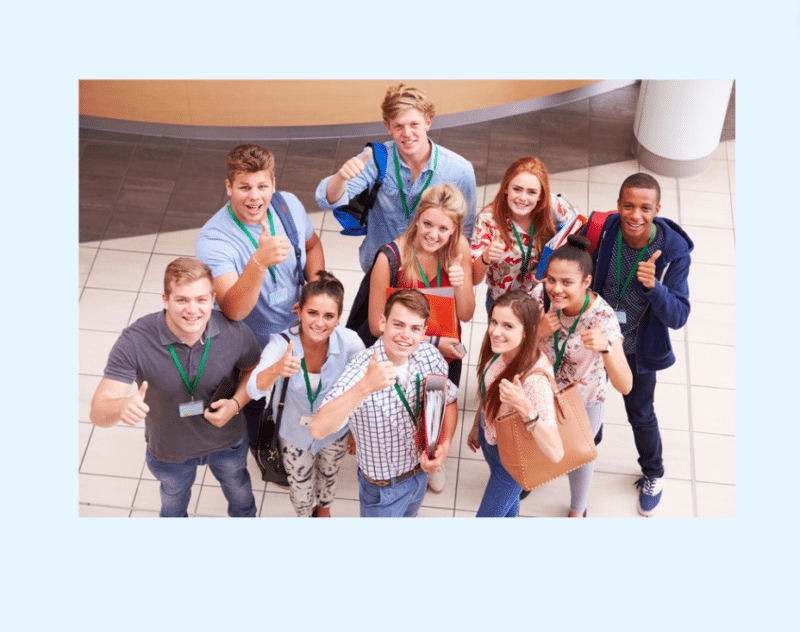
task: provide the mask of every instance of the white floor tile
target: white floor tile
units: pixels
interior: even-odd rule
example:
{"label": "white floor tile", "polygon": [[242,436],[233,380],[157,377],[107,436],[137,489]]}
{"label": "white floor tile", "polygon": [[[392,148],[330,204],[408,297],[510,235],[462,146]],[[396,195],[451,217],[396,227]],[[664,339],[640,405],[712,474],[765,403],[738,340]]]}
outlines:
{"label": "white floor tile", "polygon": [[715,304],[693,301],[690,322],[687,326],[687,337],[690,342],[701,342],[724,345],[735,346],[736,339],[735,320],[735,313],[736,309],[734,305]]}
{"label": "white floor tile", "polygon": [[361,243],[360,239],[355,237],[342,235],[332,232],[325,231],[319,236],[322,242],[326,265],[327,268],[336,271],[346,270],[358,272],[361,271],[358,255],[358,249]]}
{"label": "white floor tile", "polygon": [[736,480],[735,455],[735,448],[736,442],[735,437],[695,432],[694,437],[695,467],[697,481],[735,485]]}
{"label": "white floor tile", "polygon": [[152,251],[156,253],[170,255],[174,258],[181,256],[195,258],[195,243],[201,229],[189,229],[187,230],[167,232],[159,234]]}
{"label": "white floor tile", "polygon": [[701,192],[689,190],[680,190],[680,226],[685,226],[688,234],[692,235],[690,227],[694,226],[729,229],[733,229],[733,219],[731,197],[729,193],[709,192]]}
{"label": "white floor tile", "polygon": [[79,249],[79,287],[83,287],[85,284],[96,256],[98,248],[89,248],[82,245]]}
{"label": "white floor tile", "polygon": [[736,517],[736,488],[731,485],[723,485],[719,484],[698,482],[696,485],[698,517]]}
{"label": "white floor tile", "polygon": [[594,183],[602,183],[615,185],[618,191],[623,181],[629,176],[638,172],[638,164],[636,160],[630,160],[622,162],[596,166],[589,168],[589,182]]}
{"label": "white floor tile", "polygon": [[144,253],[99,249],[90,273],[86,282],[87,287],[121,290],[139,291],[145,267],[150,255]]}
{"label": "white floor tile", "polygon": [[108,354],[120,335],[116,333],[80,330],[78,334],[79,336],[79,370],[80,374],[87,375],[102,376],[108,359]]}
{"label": "white floor tile", "polygon": [[95,475],[82,472],[79,476],[79,500],[83,503],[128,507],[132,505],[139,478],[127,478],[109,475]]}
{"label": "white floor tile", "polygon": [[78,516],[82,518],[94,518],[130,517],[131,513],[130,510],[126,509],[88,505],[81,503],[79,506]]}
{"label": "white floor tile", "polygon": [[135,428],[115,426],[110,428],[98,428],[93,432],[80,469],[81,473],[94,474],[102,474],[139,479],[145,464],[145,445],[143,428]]}
{"label": "white floor tile", "polygon": [[691,254],[692,265],[700,263],[734,266],[736,261],[736,257],[733,231],[728,229],[713,228],[694,226],[684,228],[695,246]]}
{"label": "white floor tile", "polygon": [[79,447],[78,464],[82,460],[89,442],[90,437],[94,426],[92,424],[84,423],[78,423],[79,437]]}
{"label": "white floor tile", "polygon": [[692,263],[690,268],[688,281],[691,300],[701,300],[708,303],[720,303],[735,305],[736,295],[735,268],[730,266],[698,263]]}
{"label": "white floor tile", "polygon": [[130,316],[137,294],[136,292],[89,288],[85,288],[81,296],[79,307],[79,318],[80,328],[86,330],[107,331],[120,333],[128,324]]}
{"label": "white floor tile", "polygon": [[711,388],[693,385],[690,391],[691,395],[692,429],[696,432],[735,436],[736,422],[736,392],[732,389]]}
{"label": "white floor tile", "polygon": [[692,385],[714,387],[728,389],[736,389],[736,359],[735,348],[727,346],[701,343],[689,343],[689,355],[691,370]]}

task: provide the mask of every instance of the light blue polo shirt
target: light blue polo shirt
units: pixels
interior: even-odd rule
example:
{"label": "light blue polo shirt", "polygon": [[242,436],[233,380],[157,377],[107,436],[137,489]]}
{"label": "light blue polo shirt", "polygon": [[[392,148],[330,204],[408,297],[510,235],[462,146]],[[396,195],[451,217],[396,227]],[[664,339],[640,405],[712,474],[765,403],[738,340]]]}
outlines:
{"label": "light blue polo shirt", "polygon": [[[287,328],[296,319],[291,310],[301,295],[294,249],[290,247],[290,253],[286,260],[275,266],[276,282],[269,272],[265,273],[258,301],[249,315],[242,320],[254,333],[261,348],[265,348],[271,333],[277,333]],[[229,272],[235,272],[240,276],[255,251],[253,244],[229,214],[227,204],[214,214],[202,228],[196,241],[195,250],[197,259],[207,264],[215,278]],[[281,192],[296,225],[300,240],[301,258],[301,267],[305,269],[306,261],[305,243],[315,233],[302,204],[296,196],[287,192]],[[270,208],[276,235],[287,235],[282,223],[276,214],[274,198]],[[243,224],[257,242],[263,230],[262,224],[253,225]],[[270,297],[285,289],[285,298],[270,305]]]}

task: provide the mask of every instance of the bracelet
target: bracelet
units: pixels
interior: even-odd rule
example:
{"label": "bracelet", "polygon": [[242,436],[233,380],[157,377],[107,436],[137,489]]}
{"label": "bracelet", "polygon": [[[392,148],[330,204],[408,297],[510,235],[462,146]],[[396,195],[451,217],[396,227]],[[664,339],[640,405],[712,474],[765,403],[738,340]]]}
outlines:
{"label": "bracelet", "polygon": [[488,267],[490,264],[491,266],[490,262],[486,262],[486,261],[484,258],[485,251],[481,254],[480,258],[483,263]]}
{"label": "bracelet", "polygon": [[529,420],[524,422],[527,430],[531,432],[540,418],[540,416],[537,412],[535,418]]}
{"label": "bracelet", "polygon": [[434,336],[432,335],[431,334],[429,342],[432,344],[433,344],[434,340]]}
{"label": "bracelet", "polygon": [[441,338],[440,336],[436,336],[435,346],[438,348]]}
{"label": "bracelet", "polygon": [[256,260],[255,255],[253,255],[252,258],[252,260],[255,264],[260,270],[266,270],[267,268],[268,267],[261,264]]}
{"label": "bracelet", "polygon": [[239,400],[236,400],[235,396],[230,397],[233,401],[237,403],[237,413],[241,410],[241,406],[238,401]]}

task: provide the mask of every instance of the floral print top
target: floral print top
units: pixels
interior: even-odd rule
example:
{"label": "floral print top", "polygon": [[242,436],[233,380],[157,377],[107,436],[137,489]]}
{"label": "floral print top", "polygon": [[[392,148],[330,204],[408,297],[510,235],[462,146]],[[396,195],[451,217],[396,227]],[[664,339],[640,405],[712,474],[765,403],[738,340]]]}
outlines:
{"label": "floral print top", "polygon": [[[540,254],[534,245],[531,251],[531,260],[524,279],[521,278],[523,255],[516,240],[509,220],[508,229],[512,236],[512,244],[505,246],[505,254],[500,260],[491,264],[487,270],[486,281],[489,289],[494,299],[511,290],[521,288],[529,291],[539,282],[534,279],[539,262]],[[491,209],[484,209],[476,219],[471,247],[472,262],[476,261],[495,239],[500,232],[492,216]],[[554,194],[551,194],[552,223],[556,227],[570,216],[570,210],[566,203]],[[519,237],[526,251],[529,244],[529,234],[518,227]]]}

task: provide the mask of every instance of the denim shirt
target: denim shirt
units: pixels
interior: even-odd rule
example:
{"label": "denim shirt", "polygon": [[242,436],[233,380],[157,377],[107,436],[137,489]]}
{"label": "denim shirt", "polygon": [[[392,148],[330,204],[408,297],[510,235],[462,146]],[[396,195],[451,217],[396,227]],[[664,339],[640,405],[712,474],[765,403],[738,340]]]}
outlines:
{"label": "denim shirt", "polygon": [[[431,155],[426,166],[412,184],[412,170],[398,154],[399,166],[403,189],[409,208],[410,216],[406,219],[396,175],[394,141],[385,142],[388,154],[385,178],[379,191],[374,207],[369,211],[367,233],[359,249],[359,259],[363,272],[369,270],[380,247],[404,234],[414,215],[411,206],[421,193],[431,171],[433,172],[428,188],[443,183],[448,183],[460,189],[467,203],[467,214],[464,221],[464,234],[467,239],[471,239],[476,211],[476,183],[474,170],[470,162],[453,152],[435,144],[429,139],[431,146]],[[361,173],[347,182],[345,193],[331,205],[326,198],[326,189],[331,176],[322,180],[316,189],[316,200],[320,208],[329,210],[346,203],[367,187],[371,187],[379,175],[374,160],[370,159]],[[435,172],[433,168],[437,147],[438,159]]]}
{"label": "denim shirt", "polygon": [[[310,406],[304,374],[301,368],[289,381],[279,435],[295,447],[302,450],[309,450],[313,454],[345,435],[350,428],[346,425],[337,432],[319,440],[314,440],[311,436],[307,425],[300,425],[301,416],[312,416],[320,407],[325,397],[343,372],[350,358],[363,349],[364,345],[356,333],[341,326],[337,326],[329,338],[329,346],[327,355],[321,371],[321,389],[314,402],[313,411]],[[247,387],[248,395],[253,399],[270,396],[270,392],[258,390],[256,380],[259,373],[280,360],[286,351],[288,344],[280,334],[273,334],[263,351],[258,365],[251,375]],[[292,355],[303,359],[304,353],[297,325],[283,331],[294,343]],[[275,384],[275,395],[273,399],[273,415],[276,420],[277,411],[283,379],[279,378]]]}

